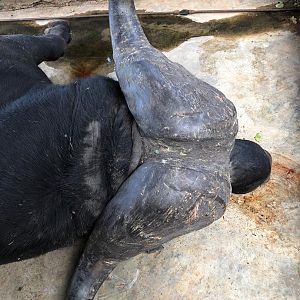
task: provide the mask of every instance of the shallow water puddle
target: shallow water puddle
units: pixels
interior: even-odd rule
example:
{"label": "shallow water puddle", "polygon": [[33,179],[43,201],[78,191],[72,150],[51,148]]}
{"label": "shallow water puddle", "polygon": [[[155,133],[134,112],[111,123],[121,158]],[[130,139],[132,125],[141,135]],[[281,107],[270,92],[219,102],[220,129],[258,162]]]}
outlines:
{"label": "shallow water puddle", "polygon": [[[277,12],[273,13],[245,13],[228,19],[224,13],[224,19],[214,20],[202,23],[195,22],[187,18],[172,15],[166,16],[152,14],[154,15],[141,16],[142,23],[146,34],[152,44],[157,48],[161,50],[169,50],[177,46],[183,42],[193,37],[206,36],[239,36],[281,29],[288,29],[295,32],[296,27],[291,18],[298,17],[294,12]],[[71,43],[64,57],[57,62],[47,63],[48,65],[57,69],[68,66],[70,67],[70,75],[68,80],[76,78],[99,74],[104,75],[113,71],[112,49],[111,46],[108,17],[96,17],[90,18],[73,19],[70,21],[72,30],[73,38]],[[42,34],[47,25],[38,25],[42,22],[0,22],[0,34]]]}

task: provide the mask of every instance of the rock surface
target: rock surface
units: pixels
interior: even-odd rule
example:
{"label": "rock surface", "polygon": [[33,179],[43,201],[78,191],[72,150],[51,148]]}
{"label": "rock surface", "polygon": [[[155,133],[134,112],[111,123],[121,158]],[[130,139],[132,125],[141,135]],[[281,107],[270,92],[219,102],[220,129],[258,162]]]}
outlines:
{"label": "rock surface", "polygon": [[[107,1],[105,0],[86,1],[78,0],[24,0],[20,1],[16,0],[6,0],[0,3],[0,19],[32,18],[36,17],[43,18],[63,16],[67,16],[91,12],[107,11]],[[235,0],[231,1],[217,0],[207,0],[203,1],[199,0],[194,1],[188,0],[163,0],[159,1],[137,0],[135,2],[138,10],[144,10],[148,12],[162,12],[179,11],[184,9],[193,10],[230,9],[243,9],[256,8],[262,6],[273,4],[274,8],[276,1],[272,0]]]}

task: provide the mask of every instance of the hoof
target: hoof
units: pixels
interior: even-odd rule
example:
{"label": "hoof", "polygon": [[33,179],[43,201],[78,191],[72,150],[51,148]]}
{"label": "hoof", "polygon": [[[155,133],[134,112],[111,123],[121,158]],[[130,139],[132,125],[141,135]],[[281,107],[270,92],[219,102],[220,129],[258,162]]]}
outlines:
{"label": "hoof", "polygon": [[71,40],[71,32],[69,24],[69,22],[65,20],[56,20],[49,23],[48,23],[47,27],[44,32],[45,35],[56,35],[61,37],[65,40],[67,44],[69,44]]}

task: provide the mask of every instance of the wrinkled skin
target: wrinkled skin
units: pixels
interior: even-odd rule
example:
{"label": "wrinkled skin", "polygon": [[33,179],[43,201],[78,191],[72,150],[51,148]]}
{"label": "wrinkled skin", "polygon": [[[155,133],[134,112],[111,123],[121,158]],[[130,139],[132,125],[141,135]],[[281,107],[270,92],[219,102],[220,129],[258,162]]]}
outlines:
{"label": "wrinkled skin", "polygon": [[207,226],[223,215],[232,189],[235,193],[245,193],[253,190],[268,178],[271,168],[271,156],[258,145],[249,141],[235,140],[237,129],[236,111],[232,103],[218,90],[194,77],[181,66],[170,62],[167,58],[149,44],[140,26],[131,0],[110,0],[110,23],[116,69],[119,83],[104,77],[96,77],[79,80],[66,86],[54,86],[37,66],[40,62],[59,59],[71,38],[67,22],[60,21],[50,24],[45,35],[37,37],[15,36],[0,37],[0,68],[2,97],[0,103],[0,264],[28,258],[71,244],[80,237],[90,235],[67,294],[67,299],[92,299],[101,285],[119,261],[128,259],[144,251],[150,251],[175,237]]}

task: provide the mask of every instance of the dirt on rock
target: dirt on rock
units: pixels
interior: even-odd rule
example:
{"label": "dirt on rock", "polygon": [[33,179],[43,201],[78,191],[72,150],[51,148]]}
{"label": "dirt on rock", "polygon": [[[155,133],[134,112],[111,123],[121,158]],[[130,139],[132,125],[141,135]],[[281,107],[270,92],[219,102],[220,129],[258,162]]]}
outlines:
{"label": "dirt on rock", "polygon": [[[166,9],[170,11],[186,9],[190,10],[209,9],[231,9],[250,8],[254,8],[266,5],[271,5],[275,6],[276,1],[272,0],[234,0],[230,1],[218,0],[208,0],[202,1],[198,0],[194,1],[188,0],[163,0],[159,1],[138,0],[134,1],[139,9],[146,9],[150,11],[165,11]],[[0,11],[9,11],[34,8],[65,7],[70,6],[75,7],[86,6],[94,6],[95,9],[107,9],[107,0],[92,0],[88,1],[82,0],[15,0],[0,0]]]}
{"label": "dirt on rock", "polygon": [[287,201],[294,201],[296,205],[299,201],[300,189],[300,165],[286,157],[278,154],[273,154],[272,174],[270,180],[264,185],[251,193],[243,195],[232,195],[231,202],[237,204],[240,209],[247,215],[253,219],[259,226],[266,227],[272,227],[273,224],[277,222],[281,224],[285,224],[287,220],[284,211],[283,204]]}
{"label": "dirt on rock", "polygon": [[[71,5],[69,4],[76,5],[80,5],[87,1],[81,0],[24,0],[20,1],[16,0],[3,0],[5,1],[0,1],[0,10],[16,10],[30,8],[39,7],[37,8],[48,7],[63,7]],[[93,2],[98,2],[103,4],[106,1],[95,1]]]}

